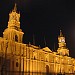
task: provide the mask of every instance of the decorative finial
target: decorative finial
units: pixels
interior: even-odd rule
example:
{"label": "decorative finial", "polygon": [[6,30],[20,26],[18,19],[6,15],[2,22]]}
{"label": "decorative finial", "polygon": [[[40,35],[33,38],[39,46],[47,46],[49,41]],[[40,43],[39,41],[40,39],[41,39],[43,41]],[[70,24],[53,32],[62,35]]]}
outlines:
{"label": "decorative finial", "polygon": [[16,2],[13,10],[15,13],[17,11]]}
{"label": "decorative finial", "polygon": [[28,46],[30,46],[32,44],[29,42]]}
{"label": "decorative finial", "polygon": [[61,29],[60,31],[60,35],[62,38],[63,35]]}
{"label": "decorative finial", "polygon": [[40,50],[40,46],[39,44],[39,48]]}

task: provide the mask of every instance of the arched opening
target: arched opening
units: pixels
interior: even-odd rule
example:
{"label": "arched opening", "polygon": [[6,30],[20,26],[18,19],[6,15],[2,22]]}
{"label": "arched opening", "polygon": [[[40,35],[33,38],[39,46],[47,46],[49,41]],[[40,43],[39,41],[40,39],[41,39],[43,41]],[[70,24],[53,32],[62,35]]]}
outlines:
{"label": "arched opening", "polygon": [[15,41],[18,42],[18,37],[19,36],[15,35]]}
{"label": "arched opening", "polygon": [[49,75],[49,67],[50,66],[46,65],[46,75]]}
{"label": "arched opening", "polygon": [[18,67],[18,62],[16,62],[16,67]]}

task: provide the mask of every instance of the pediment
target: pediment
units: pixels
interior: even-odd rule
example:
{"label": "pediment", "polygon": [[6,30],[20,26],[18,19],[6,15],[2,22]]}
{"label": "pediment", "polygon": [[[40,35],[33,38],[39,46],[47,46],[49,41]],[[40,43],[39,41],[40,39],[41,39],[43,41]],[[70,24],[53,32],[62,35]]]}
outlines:
{"label": "pediment", "polygon": [[43,48],[44,51],[49,52],[53,52],[47,47]]}

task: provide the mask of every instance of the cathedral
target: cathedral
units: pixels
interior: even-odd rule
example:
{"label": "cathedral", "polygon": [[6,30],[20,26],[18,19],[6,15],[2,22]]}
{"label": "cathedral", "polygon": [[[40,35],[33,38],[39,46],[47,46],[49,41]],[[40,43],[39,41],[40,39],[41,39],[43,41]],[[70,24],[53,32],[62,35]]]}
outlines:
{"label": "cathedral", "polygon": [[17,12],[17,8],[15,3],[14,9],[9,13],[9,19],[7,28],[5,29],[3,33],[3,37],[0,37],[0,75],[49,75],[54,73],[55,74],[74,74],[75,72],[75,58],[70,57],[69,54],[69,50],[66,46],[66,43],[64,35],[63,35],[61,30],[60,29],[60,33],[58,37],[58,48],[56,52],[54,52],[47,47],[41,48],[38,46],[33,45],[29,43],[30,44],[24,44],[22,40],[23,39],[24,31],[23,33],[21,28],[20,30],[20,13]]}

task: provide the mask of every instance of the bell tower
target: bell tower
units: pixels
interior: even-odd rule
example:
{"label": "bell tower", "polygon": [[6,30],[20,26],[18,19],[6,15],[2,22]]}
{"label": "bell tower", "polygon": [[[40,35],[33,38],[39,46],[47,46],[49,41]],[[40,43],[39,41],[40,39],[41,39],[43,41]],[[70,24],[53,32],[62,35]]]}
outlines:
{"label": "bell tower", "polygon": [[20,42],[22,42],[23,34],[24,34],[20,28],[20,13],[17,13],[17,8],[15,3],[14,10],[13,8],[12,12],[9,13],[9,19],[7,28],[4,30],[3,34],[3,38],[5,38],[5,39],[14,41],[22,43]]}
{"label": "bell tower", "polygon": [[65,38],[62,33],[60,29],[60,34],[58,38],[58,40],[59,48],[64,47],[66,47]]}
{"label": "bell tower", "polygon": [[67,55],[68,56],[69,55],[69,51],[66,47],[65,37],[63,35],[61,29],[60,31],[60,35],[58,37],[58,51],[57,49],[58,54],[63,55]]}

